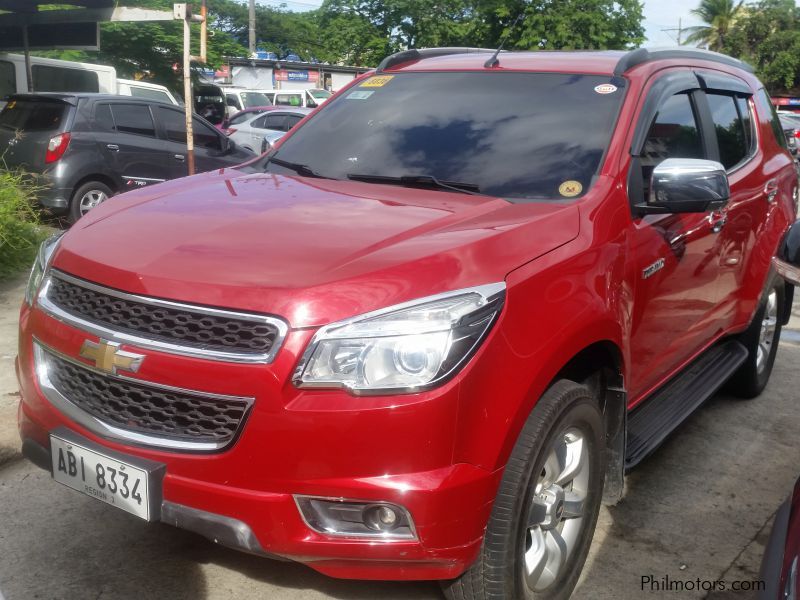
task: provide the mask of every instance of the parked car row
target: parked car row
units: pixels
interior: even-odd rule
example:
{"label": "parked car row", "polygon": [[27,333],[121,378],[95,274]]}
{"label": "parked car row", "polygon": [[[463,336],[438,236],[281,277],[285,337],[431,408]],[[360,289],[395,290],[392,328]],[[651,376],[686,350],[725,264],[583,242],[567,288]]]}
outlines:
{"label": "parked car row", "polygon": [[227,109],[227,116],[231,117],[238,112],[250,108],[275,105],[279,106],[315,108],[323,103],[333,94],[329,91],[324,89],[285,90],[248,89],[235,87],[223,87]]}
{"label": "parked car row", "polygon": [[[4,148],[2,159],[4,168],[20,168],[38,175],[43,186],[39,202],[56,214],[67,214],[72,223],[114,194],[187,175],[185,112],[181,108],[157,101],[133,97],[85,93],[73,94],[44,93],[12,95],[0,115],[0,148]],[[252,151],[242,148],[200,116],[193,117],[196,170],[205,171],[241,164],[254,156]]]}

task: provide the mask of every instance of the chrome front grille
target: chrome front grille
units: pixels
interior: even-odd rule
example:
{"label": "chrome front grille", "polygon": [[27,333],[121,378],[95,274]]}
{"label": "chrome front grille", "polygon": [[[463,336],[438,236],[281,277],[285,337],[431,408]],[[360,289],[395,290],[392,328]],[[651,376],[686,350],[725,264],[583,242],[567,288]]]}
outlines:
{"label": "chrome front grille", "polygon": [[36,368],[40,386],[48,399],[67,415],[98,434],[131,442],[183,450],[219,450],[232,443],[243,426],[253,402],[252,398],[212,394],[160,385],[105,373],[59,354],[35,342]]}
{"label": "chrome front grille", "polygon": [[173,353],[232,362],[271,362],[279,348],[287,331],[285,322],[275,317],[186,304],[131,294],[92,283],[52,269],[39,295],[38,304],[43,310],[56,318],[107,339]]}

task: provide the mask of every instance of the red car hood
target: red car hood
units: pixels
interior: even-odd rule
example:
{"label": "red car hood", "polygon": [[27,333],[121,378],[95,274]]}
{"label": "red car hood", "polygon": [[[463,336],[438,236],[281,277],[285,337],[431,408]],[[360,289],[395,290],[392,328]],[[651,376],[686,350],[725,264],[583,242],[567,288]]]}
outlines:
{"label": "red car hood", "polygon": [[513,204],[497,198],[362,183],[259,174],[228,170],[178,180],[119,196],[93,210],[66,234],[54,258],[54,266],[73,275],[130,292],[187,302],[281,315],[294,327],[313,326],[426,295],[503,280],[508,271],[578,236],[578,209],[574,204],[540,203]]}

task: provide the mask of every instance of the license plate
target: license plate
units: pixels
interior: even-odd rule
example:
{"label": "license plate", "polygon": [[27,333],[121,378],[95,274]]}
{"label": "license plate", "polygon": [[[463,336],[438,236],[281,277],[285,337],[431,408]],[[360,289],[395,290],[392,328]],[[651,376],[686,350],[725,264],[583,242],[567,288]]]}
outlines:
{"label": "license plate", "polygon": [[53,478],[58,482],[87,495],[149,521],[158,519],[160,515],[156,514],[161,503],[160,494],[160,477],[156,482],[154,469],[148,469],[148,465],[163,466],[149,461],[137,461],[146,465],[134,465],[132,460],[116,456],[109,452],[92,450],[88,446],[93,445],[90,441],[76,440],[74,435],[61,435],[51,432],[50,439]]}

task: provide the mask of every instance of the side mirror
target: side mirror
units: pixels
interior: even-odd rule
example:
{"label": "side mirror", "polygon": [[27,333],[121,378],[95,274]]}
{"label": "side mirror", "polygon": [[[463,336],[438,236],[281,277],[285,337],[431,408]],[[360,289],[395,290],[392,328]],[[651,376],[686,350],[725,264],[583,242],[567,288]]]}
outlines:
{"label": "side mirror", "polygon": [[651,178],[649,196],[645,204],[635,206],[636,211],[640,214],[692,213],[702,213],[723,208],[727,203],[730,196],[729,181],[724,167],[720,162],[705,160],[672,158],[663,161],[654,169]]}

